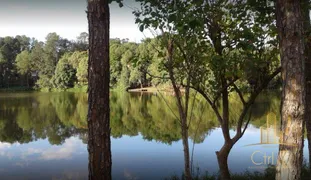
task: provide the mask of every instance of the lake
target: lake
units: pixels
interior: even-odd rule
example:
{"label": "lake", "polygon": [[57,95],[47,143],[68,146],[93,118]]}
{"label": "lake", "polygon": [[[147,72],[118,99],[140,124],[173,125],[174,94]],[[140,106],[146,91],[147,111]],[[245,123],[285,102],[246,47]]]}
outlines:
{"label": "lake", "polygon": [[[32,92],[30,93],[0,93],[0,179],[88,179],[87,125],[86,119],[87,113],[87,93],[42,93]],[[112,169],[113,179],[119,180],[134,179],[162,179],[175,175],[180,175],[183,170],[183,149],[181,139],[179,123],[174,114],[178,114],[174,96],[145,93],[127,93],[111,92],[111,105]],[[277,159],[280,116],[279,111],[280,99],[277,93],[272,92],[261,95],[257,100],[253,108],[251,124],[242,138],[234,147],[229,156],[229,167],[232,172],[257,171],[263,171],[270,164],[275,164]],[[211,173],[217,173],[218,167],[215,151],[219,150],[223,142],[222,132],[214,114],[202,99],[198,97],[194,104],[189,130],[190,150],[194,149],[193,156],[193,167],[203,173],[207,170]],[[238,101],[238,97],[231,95],[230,102],[231,134],[235,133],[234,126],[242,106]],[[307,144],[304,146],[304,157],[308,160]]]}

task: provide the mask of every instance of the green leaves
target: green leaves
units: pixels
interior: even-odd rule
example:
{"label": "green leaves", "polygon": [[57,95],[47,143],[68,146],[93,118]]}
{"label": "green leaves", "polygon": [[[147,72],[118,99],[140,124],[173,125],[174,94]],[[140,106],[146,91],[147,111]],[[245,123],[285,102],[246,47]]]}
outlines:
{"label": "green leaves", "polygon": [[66,55],[61,58],[56,67],[55,73],[51,80],[55,88],[64,89],[75,86],[74,85],[74,83],[76,79],[76,70],[70,65],[68,59],[68,55],[67,57]]}
{"label": "green leaves", "polygon": [[24,51],[23,51],[19,54],[17,55],[16,60],[16,65],[17,69],[20,74],[24,75],[30,72],[32,68],[31,58],[30,57],[30,53],[26,50]]}

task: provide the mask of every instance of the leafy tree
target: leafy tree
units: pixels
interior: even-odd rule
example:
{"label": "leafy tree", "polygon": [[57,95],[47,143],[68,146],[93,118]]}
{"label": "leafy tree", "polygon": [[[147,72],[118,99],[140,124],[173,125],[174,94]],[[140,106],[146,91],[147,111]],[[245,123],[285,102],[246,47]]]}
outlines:
{"label": "leafy tree", "polygon": [[87,84],[87,79],[88,71],[87,73],[88,67],[88,56],[86,52],[85,52],[81,55],[83,55],[80,60],[79,65],[77,69],[77,73],[76,75],[79,83],[83,85]]}
{"label": "leafy tree", "polygon": [[76,42],[74,43],[73,44],[74,51],[87,51],[88,49],[89,39],[88,41],[89,34],[86,32],[82,32],[77,38]]}
{"label": "leafy tree", "polygon": [[55,70],[59,57],[59,44],[60,37],[55,33],[49,33],[46,37],[46,42],[43,48],[44,53],[43,54],[42,63],[40,63],[39,78],[38,82],[37,80],[37,85],[41,88],[48,88],[48,89],[53,87],[52,81],[51,80],[54,74]]}
{"label": "leafy tree", "polygon": [[118,81],[119,81],[121,75],[122,67],[121,61],[122,55],[125,51],[124,45],[123,47],[119,39],[111,39],[110,42],[110,62],[111,66],[110,81],[111,86],[116,86]]}
{"label": "leafy tree", "polygon": [[78,68],[80,63],[83,59],[88,57],[88,55],[87,51],[76,51],[72,53],[71,52],[70,57],[68,57],[69,64],[70,63],[73,67],[73,68],[77,69]]}
{"label": "leafy tree", "polygon": [[30,73],[32,69],[32,63],[30,53],[26,50],[23,51],[19,54],[17,55],[16,60],[16,65],[18,72],[19,73],[26,76],[27,80],[28,87],[30,86],[29,83],[29,79]]}
{"label": "leafy tree", "polygon": [[31,59],[30,54],[27,50],[22,51],[20,54],[17,55],[16,59],[16,63],[17,69],[20,74],[24,75],[30,72],[32,67]]}
{"label": "leafy tree", "polygon": [[64,89],[75,86],[74,85],[74,83],[76,79],[76,71],[69,63],[69,59],[70,55],[71,54],[67,53],[60,59],[56,67],[55,73],[52,79],[53,85],[55,88]]}
{"label": "leafy tree", "polygon": [[[277,54],[277,49],[273,7],[270,7],[265,3],[256,4],[260,7],[254,7],[254,1],[239,1],[235,2],[229,1],[154,1],[139,0],[142,6],[140,10],[134,12],[137,18],[136,21],[140,26],[140,31],[149,28],[156,30],[160,30],[159,38],[161,46],[158,55],[162,57],[163,65],[168,73],[174,89],[179,110],[181,124],[184,131],[183,139],[187,139],[187,134],[188,129],[187,125],[189,102],[189,88],[193,89],[204,97],[207,102],[212,108],[217,117],[222,129],[225,141],[223,147],[216,153],[221,174],[221,179],[230,179],[230,175],[227,161],[229,153],[234,145],[243,135],[249,123],[250,117],[247,121],[247,114],[251,112],[251,106],[255,101],[260,92],[268,85],[272,78],[279,73]],[[229,103],[229,95],[237,93],[243,106],[236,122],[236,135],[232,138],[229,133],[230,120]],[[187,152],[187,143],[185,140],[184,145],[186,179],[192,179],[189,170],[189,156]],[[243,94],[237,81],[244,85],[246,81],[250,90],[250,94]],[[181,86],[185,87],[185,97],[183,98],[179,95]],[[270,42],[265,40],[270,38]]]}
{"label": "leafy tree", "polygon": [[55,66],[56,66],[57,63],[60,57],[59,51],[60,49],[59,43],[60,39],[60,36],[55,33],[49,33],[46,37],[46,43],[45,41],[44,51],[46,55],[46,61],[49,62]]}
{"label": "leafy tree", "polygon": [[17,73],[15,67],[15,61],[17,54],[24,50],[28,50],[29,48],[29,40],[31,39],[25,36],[20,36],[12,37],[6,36],[8,37],[0,38],[0,73],[1,71],[0,78],[0,87],[8,87],[11,85],[9,84],[15,85],[20,82],[20,78]]}

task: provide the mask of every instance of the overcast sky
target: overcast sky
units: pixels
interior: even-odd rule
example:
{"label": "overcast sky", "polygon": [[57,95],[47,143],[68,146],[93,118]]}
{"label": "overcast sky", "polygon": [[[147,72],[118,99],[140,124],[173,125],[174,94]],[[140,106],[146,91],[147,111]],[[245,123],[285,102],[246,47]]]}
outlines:
{"label": "overcast sky", "polygon": [[[88,26],[86,12],[85,13],[87,5],[86,0],[0,0],[0,37],[9,36],[24,35],[37,38],[39,40],[43,41],[48,33],[55,32],[64,38],[67,38],[71,40],[75,39],[82,32],[88,32]],[[133,10],[128,7],[137,7],[140,5],[131,0],[124,0],[125,6],[121,8],[115,3],[110,5],[111,21],[111,25],[110,34],[111,38],[128,38],[132,41],[138,42],[145,37],[144,34],[139,31],[134,19],[134,15],[130,12]],[[144,33],[148,36],[148,32]]]}

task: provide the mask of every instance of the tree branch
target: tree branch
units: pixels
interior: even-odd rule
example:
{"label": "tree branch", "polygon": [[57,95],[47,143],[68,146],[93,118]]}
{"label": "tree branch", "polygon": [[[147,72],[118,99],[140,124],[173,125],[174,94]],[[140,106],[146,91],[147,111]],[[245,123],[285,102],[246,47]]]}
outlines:
{"label": "tree branch", "polygon": [[170,78],[168,77],[162,77],[153,75],[148,72],[149,71],[143,71],[150,76],[150,77],[164,80],[170,80]]}
{"label": "tree branch", "polygon": [[187,126],[189,127],[193,116],[193,111],[196,98],[196,96],[198,92],[196,90],[194,97],[193,98],[191,110],[190,114],[190,118]]}
{"label": "tree branch", "polygon": [[249,114],[249,117],[246,123],[242,132],[241,136],[243,136],[246,130],[251,119],[252,113],[252,107]]}
{"label": "tree branch", "polygon": [[235,83],[232,84],[235,90],[238,94],[242,103],[243,103],[243,106],[247,105],[246,104],[245,100],[242,93],[238,87],[237,87]]}
{"label": "tree branch", "polygon": [[240,78],[236,77],[232,80],[224,87],[217,92],[214,101],[213,99],[213,104],[215,104],[218,99],[221,95],[223,91],[227,89],[229,87]]}
{"label": "tree branch", "polygon": [[[255,101],[257,97],[264,88],[266,88],[270,81],[277,75],[281,72],[281,67],[278,67],[273,73],[267,77],[263,83],[255,89],[255,90],[251,95],[249,99],[246,103],[239,118],[237,128],[237,132],[233,140],[235,142],[240,139],[243,135],[242,130],[242,126],[244,118],[248,110]],[[244,130],[244,133],[247,127],[246,125]]]}
{"label": "tree branch", "polygon": [[192,86],[188,86],[191,88],[195,90],[204,97],[206,101],[210,104],[215,113],[220,124],[222,124],[223,120],[222,117],[219,112],[216,106],[215,105],[203,90],[197,87]]}

